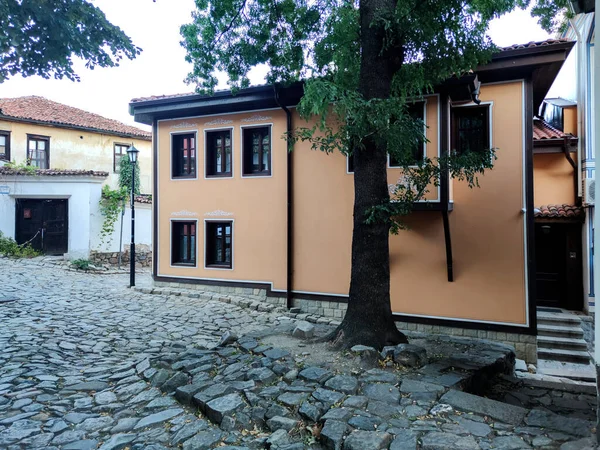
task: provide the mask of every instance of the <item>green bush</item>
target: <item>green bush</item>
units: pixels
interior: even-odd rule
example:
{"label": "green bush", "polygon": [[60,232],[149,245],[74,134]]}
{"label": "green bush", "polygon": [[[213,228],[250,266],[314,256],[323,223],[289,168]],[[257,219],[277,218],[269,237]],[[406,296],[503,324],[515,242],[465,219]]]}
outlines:
{"label": "green bush", "polygon": [[7,256],[21,258],[29,258],[41,255],[37,250],[33,249],[29,243],[20,245],[13,239],[8,237],[4,236],[0,230],[0,254]]}
{"label": "green bush", "polygon": [[84,259],[76,259],[72,261],[71,260],[71,265],[75,268],[79,270],[89,270],[91,264],[92,264],[90,260]]}

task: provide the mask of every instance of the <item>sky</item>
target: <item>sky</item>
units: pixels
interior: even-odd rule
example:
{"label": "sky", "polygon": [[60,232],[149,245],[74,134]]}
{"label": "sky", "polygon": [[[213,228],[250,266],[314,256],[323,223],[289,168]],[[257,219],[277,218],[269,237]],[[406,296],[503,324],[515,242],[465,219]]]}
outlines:
{"label": "sky", "polygon": [[[76,62],[75,68],[82,81],[45,79],[37,77],[24,78],[17,76],[0,84],[0,97],[14,97],[36,95],[149,130],[146,126],[134,122],[128,111],[128,104],[132,98],[189,92],[194,89],[183,81],[190,70],[190,64],[185,61],[185,50],[180,44],[179,28],[183,24],[191,22],[191,13],[195,5],[194,0],[121,0],[95,0],[94,4],[105,13],[109,21],[122,28],[143,51],[135,60],[123,60],[120,67],[87,69],[81,61]],[[493,21],[490,25],[489,34],[498,47],[543,40],[550,37],[526,11],[517,10]],[[250,80],[255,84],[263,82],[259,75]]]}

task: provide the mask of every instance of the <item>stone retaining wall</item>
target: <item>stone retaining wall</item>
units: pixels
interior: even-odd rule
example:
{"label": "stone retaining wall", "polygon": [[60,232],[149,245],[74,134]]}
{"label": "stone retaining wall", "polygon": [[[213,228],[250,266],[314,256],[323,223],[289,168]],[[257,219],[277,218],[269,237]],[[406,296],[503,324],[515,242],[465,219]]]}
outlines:
{"label": "stone retaining wall", "polygon": [[[397,325],[400,330],[412,331],[433,334],[468,337],[501,342],[515,347],[517,358],[525,360],[529,364],[537,364],[537,337],[526,334],[478,330],[456,327],[423,324],[398,321]],[[266,289],[256,288],[247,288],[228,286],[218,286],[195,283],[179,283],[154,281],[155,286],[217,293],[227,295],[245,296],[253,300],[263,301],[281,307],[286,307],[286,297],[268,297]],[[338,322],[342,320],[347,310],[347,303],[342,302],[311,300],[294,298],[293,307],[299,307],[302,311],[302,316],[319,316],[329,319],[328,322]]]}
{"label": "stone retaining wall", "polygon": [[[119,252],[100,252],[92,250],[90,253],[90,260],[94,263],[105,265],[118,265]],[[152,250],[148,249],[146,245],[140,245],[138,249],[137,245],[135,257],[136,261],[136,267],[152,267]],[[123,264],[129,264],[130,258],[129,249],[128,248],[122,253],[121,262]]]}

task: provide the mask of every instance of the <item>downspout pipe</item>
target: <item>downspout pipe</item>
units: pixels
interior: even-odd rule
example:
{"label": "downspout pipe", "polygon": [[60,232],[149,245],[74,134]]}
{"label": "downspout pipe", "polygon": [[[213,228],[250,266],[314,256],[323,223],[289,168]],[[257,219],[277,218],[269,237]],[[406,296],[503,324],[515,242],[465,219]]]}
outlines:
{"label": "downspout pipe", "polygon": [[[583,104],[583,92],[584,83],[582,78],[585,73],[585,64],[584,43],[580,32],[577,27],[573,18],[569,18],[569,22],[577,38],[577,50],[576,73],[576,81],[577,85],[576,89],[577,101],[577,135],[578,139],[577,150],[577,164],[579,168],[583,166],[581,163],[583,158],[582,151],[583,143],[585,139],[584,133],[583,118],[584,111]],[[581,170],[577,169],[577,188],[576,192],[577,198],[582,198],[582,175]],[[574,13],[573,7],[571,3],[569,3],[571,11]]]}
{"label": "downspout pipe", "polygon": [[285,105],[281,103],[279,86],[274,85],[274,97],[277,104],[285,113],[287,118],[287,129],[286,136],[288,137],[287,160],[287,184],[286,188],[287,192],[287,269],[286,292],[286,307],[290,310],[293,306],[293,230],[293,150],[293,145],[289,140],[292,130],[292,116],[291,112]]}

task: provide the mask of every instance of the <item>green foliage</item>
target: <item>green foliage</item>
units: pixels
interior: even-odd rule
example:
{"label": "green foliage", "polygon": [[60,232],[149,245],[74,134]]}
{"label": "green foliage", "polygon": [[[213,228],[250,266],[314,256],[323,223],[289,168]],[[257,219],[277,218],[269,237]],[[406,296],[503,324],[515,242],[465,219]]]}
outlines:
{"label": "green foliage", "polygon": [[74,56],[85,60],[87,68],[118,66],[123,57],[134,59],[141,51],[120,28],[110,23],[102,11],[87,0],[1,0],[0,5],[0,27],[3,31],[0,35],[0,83],[17,74],[27,77],[37,75],[46,78],[53,77],[59,79],[65,77],[71,80],[79,80],[72,67]]}
{"label": "green foliage", "polygon": [[[304,94],[298,107],[301,116],[315,124],[298,127],[288,138],[290,142],[309,141],[313,149],[330,153],[337,150],[347,155],[358,154],[363,151],[384,151],[403,163],[403,179],[390,188],[391,197],[383,204],[371,206],[365,213],[367,223],[381,221],[389,223],[392,233],[402,228],[401,217],[409,213],[412,202],[422,199],[430,185],[438,186],[443,172],[473,187],[478,185],[478,176],[491,167],[496,153],[488,148],[469,154],[425,159],[415,167],[411,166],[411,148],[425,141],[423,121],[412,118],[408,111],[410,103],[423,97],[447,79],[465,74],[488,61],[496,48],[486,34],[490,20],[514,9],[529,7],[532,0],[428,0],[378,1],[370,22],[363,22],[373,5],[369,0],[219,0],[196,0],[197,10],[192,23],[180,27],[188,62],[194,66],[186,81],[196,85],[198,92],[214,92],[219,71],[227,73],[231,90],[249,87],[249,70],[264,63],[268,66],[267,82],[284,84],[304,80]],[[377,95],[363,95],[370,89],[361,70],[368,51],[372,57],[386,58],[393,70],[388,85]],[[539,0],[532,10],[546,29],[556,28],[568,0]],[[366,47],[366,35],[376,40],[376,46]]]}
{"label": "green foliage", "polygon": [[121,188],[116,190],[110,189],[110,187],[105,185],[103,188],[100,203],[100,210],[104,217],[100,235],[102,243],[108,243],[111,236],[114,230],[114,225],[123,211],[129,194],[127,188]]}
{"label": "green foliage", "polygon": [[90,260],[81,258],[82,259],[76,259],[72,261],[71,262],[71,266],[78,270],[89,270],[92,264]]}
{"label": "green foliage", "polygon": [[[125,189],[127,193],[131,192],[131,184],[132,170],[128,155],[123,155],[119,161],[119,184],[120,188]],[[138,195],[140,194],[140,168],[139,161],[140,160],[136,161],[135,180],[135,194]]]}
{"label": "green foliage", "polygon": [[19,245],[14,239],[4,236],[0,230],[0,254],[11,257],[22,258],[29,258],[41,255],[39,252],[32,248],[30,243],[27,243]]}
{"label": "green foliage", "polygon": [[38,168],[30,165],[31,164],[25,163],[17,163],[13,161],[12,161],[5,163],[5,167],[18,172],[24,173],[30,175],[36,175],[36,170],[37,172]]}
{"label": "green foliage", "polygon": [[573,16],[572,10],[569,6],[569,0],[537,0],[533,2],[530,0],[522,0],[523,8],[532,5],[531,14],[538,19],[538,22],[543,29],[551,33],[561,32],[565,30],[568,25],[567,19],[572,18]]}

